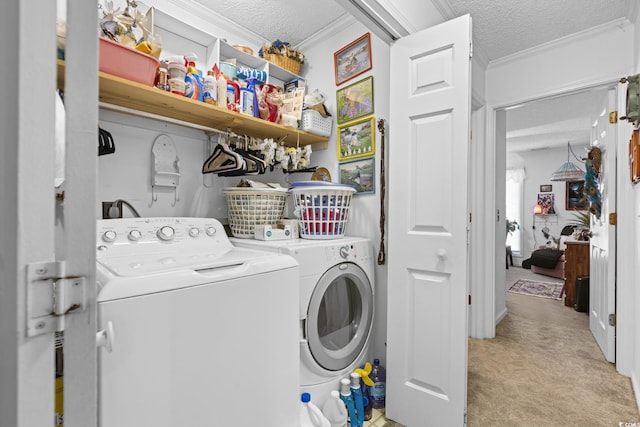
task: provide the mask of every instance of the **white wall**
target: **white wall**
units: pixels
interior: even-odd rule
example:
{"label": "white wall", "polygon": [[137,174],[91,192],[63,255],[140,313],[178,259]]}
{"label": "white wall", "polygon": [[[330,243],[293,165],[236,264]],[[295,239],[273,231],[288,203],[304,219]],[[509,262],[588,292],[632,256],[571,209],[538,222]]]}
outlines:
{"label": "white wall", "polygon": [[[634,229],[627,231],[636,243],[634,247],[625,248],[631,252],[631,264],[636,268],[630,268],[626,275],[629,279],[629,295],[627,296],[631,302],[630,307],[628,320],[633,325],[632,332],[626,335],[632,334],[635,338],[628,346],[632,349],[629,353],[629,360],[630,374],[637,401],[640,408],[640,322],[640,316],[637,312],[637,307],[640,307],[640,292],[637,288],[637,278],[640,277],[640,185],[636,184],[631,189],[627,179],[623,197],[627,197],[632,200],[635,207],[634,212],[635,217],[631,227]],[[635,20],[634,69],[634,73],[640,73],[640,13],[636,4],[635,9],[636,13]]]}
{"label": "white wall", "polygon": [[[548,149],[520,152],[516,154],[523,159],[525,166],[526,178],[523,184],[523,223],[521,228],[523,245],[522,250],[522,256],[513,258],[519,262],[530,257],[532,250],[547,243],[541,231],[544,227],[548,227],[551,235],[558,238],[563,227],[573,220],[573,212],[565,210],[566,192],[566,182],[550,182],[551,175],[566,159],[566,148],[552,148]],[[537,198],[540,193],[540,185],[551,185],[555,201],[554,206],[557,216],[549,215],[536,216],[534,221],[533,209],[537,203]],[[573,147],[576,152],[578,147]],[[534,231],[533,224],[536,227]]]}
{"label": "white wall", "polygon": [[521,102],[545,97],[603,83],[617,81],[620,77],[628,75],[633,69],[633,34],[634,27],[625,20],[602,27],[595,31],[584,33],[536,48],[530,49],[491,63],[487,71],[487,102],[493,106],[506,106]]}

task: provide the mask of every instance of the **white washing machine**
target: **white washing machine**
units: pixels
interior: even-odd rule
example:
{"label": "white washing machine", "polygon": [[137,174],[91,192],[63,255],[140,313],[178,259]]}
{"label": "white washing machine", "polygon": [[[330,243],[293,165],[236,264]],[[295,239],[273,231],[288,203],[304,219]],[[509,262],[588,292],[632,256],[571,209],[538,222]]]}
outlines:
{"label": "white washing machine", "polygon": [[127,218],[97,221],[98,340],[102,347],[98,355],[99,389],[99,426],[104,427],[147,426],[162,427],[211,425],[253,427],[259,425],[298,426],[299,401],[298,300],[298,263],[290,256],[233,247],[218,220],[203,218]]}
{"label": "white washing machine", "polygon": [[356,368],[370,360],[369,347],[374,314],[374,261],[372,245],[368,238],[346,237],[341,239],[327,240],[314,240],[300,239],[273,241],[231,238],[232,243],[237,247],[254,248],[290,255],[298,261],[300,274],[299,328],[300,344],[300,391],[311,393],[314,404],[322,405],[332,390],[339,390],[340,379],[345,378]]}

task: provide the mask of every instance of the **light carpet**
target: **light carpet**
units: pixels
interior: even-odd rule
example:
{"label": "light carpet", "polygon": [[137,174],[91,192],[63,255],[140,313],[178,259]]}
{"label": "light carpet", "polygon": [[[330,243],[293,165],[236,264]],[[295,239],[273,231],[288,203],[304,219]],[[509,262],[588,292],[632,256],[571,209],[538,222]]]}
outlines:
{"label": "light carpet", "polygon": [[561,292],[563,287],[562,283],[543,282],[524,279],[518,279],[508,290],[509,292],[553,299],[561,299]]}

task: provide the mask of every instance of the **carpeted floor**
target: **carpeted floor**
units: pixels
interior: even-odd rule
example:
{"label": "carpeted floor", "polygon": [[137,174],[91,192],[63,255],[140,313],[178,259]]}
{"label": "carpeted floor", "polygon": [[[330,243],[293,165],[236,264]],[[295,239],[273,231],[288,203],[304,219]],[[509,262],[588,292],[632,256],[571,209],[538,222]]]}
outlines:
{"label": "carpeted floor", "polygon": [[[562,301],[507,293],[507,315],[497,327],[496,338],[487,340],[469,339],[468,394],[468,423],[469,427],[528,426],[536,427],[559,426],[617,426],[621,423],[640,423],[640,417],[629,379],[617,373],[614,366],[605,360],[589,330],[588,315],[564,306]],[[530,278],[537,276],[529,271],[514,267],[508,270],[507,289],[519,278]],[[546,276],[538,276],[543,281],[554,281]]]}

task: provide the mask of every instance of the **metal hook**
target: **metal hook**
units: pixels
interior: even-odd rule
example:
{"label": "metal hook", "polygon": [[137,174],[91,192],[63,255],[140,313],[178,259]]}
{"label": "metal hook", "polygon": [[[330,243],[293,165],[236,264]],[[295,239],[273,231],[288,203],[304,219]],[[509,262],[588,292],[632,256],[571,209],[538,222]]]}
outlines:
{"label": "metal hook", "polygon": [[152,193],[151,202],[147,205],[150,207],[152,206],[154,202],[157,202],[158,198],[157,194],[154,191],[155,188],[152,184]]}
{"label": "metal hook", "polygon": [[177,203],[180,199],[179,199],[177,187],[175,187],[174,190],[174,200],[172,204],[170,205],[173,207],[175,207]]}

